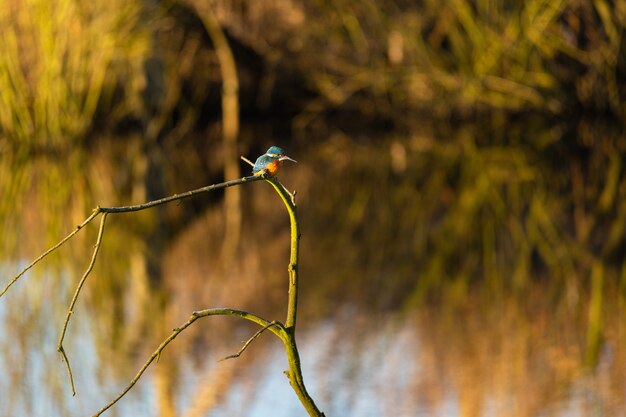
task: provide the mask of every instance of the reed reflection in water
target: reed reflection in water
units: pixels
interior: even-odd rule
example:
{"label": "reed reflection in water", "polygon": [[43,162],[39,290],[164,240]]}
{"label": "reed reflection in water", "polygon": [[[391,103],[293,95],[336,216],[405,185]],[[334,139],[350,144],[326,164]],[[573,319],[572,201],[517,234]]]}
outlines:
{"label": "reed reflection in water", "polygon": [[[461,132],[443,146],[422,132],[418,137],[381,140],[374,148],[341,134],[315,149],[283,178],[290,188],[297,189],[303,225],[302,283],[299,337],[304,374],[313,396],[328,416],[449,416],[624,415],[626,359],[623,298],[607,264],[600,297],[601,326],[597,357],[590,357],[589,314],[598,303],[585,274],[554,248],[549,221],[544,217],[562,203],[552,199],[531,152],[481,146],[473,133]],[[260,182],[244,190],[245,237],[233,263],[223,264],[220,259],[224,214],[218,197],[168,207],[159,212],[111,217],[98,264],[76,309],[67,338],[67,348],[77,381],[78,396],[71,398],[63,365],[54,349],[72,287],[85,268],[95,236],[93,228],[30,273],[0,300],[1,390],[7,394],[0,415],[90,415],[119,392],[170,329],[182,323],[192,310],[221,306],[252,310],[265,317],[282,319],[285,312],[288,221],[279,201],[273,201],[271,191]],[[237,350],[254,331],[249,325],[225,318],[205,319],[165,350],[163,357],[110,414],[157,416],[292,416],[305,415],[281,371],[286,368],[278,342],[264,334],[239,360],[215,361]],[[17,210],[1,213],[6,240],[2,249],[3,277],[10,277],[26,259],[32,259],[86,215],[90,206],[137,202],[150,198],[146,176],[126,159],[113,148],[102,147],[94,155],[72,158],[77,164],[56,164],[48,158],[31,161],[14,174],[25,187],[13,187]],[[543,257],[556,262],[536,277],[534,266],[519,260]],[[508,236],[504,246],[498,231],[507,224],[513,232],[520,221],[528,237]],[[511,248],[522,249],[510,276],[505,274]],[[197,187],[169,179],[169,194]],[[315,169],[322,158],[330,162],[322,179]],[[439,244],[440,257],[419,258]],[[372,166],[371,161],[385,154],[384,164]],[[482,271],[484,280],[474,278],[475,271]],[[562,234],[564,245],[577,250]],[[520,220],[517,213],[532,213]]]}

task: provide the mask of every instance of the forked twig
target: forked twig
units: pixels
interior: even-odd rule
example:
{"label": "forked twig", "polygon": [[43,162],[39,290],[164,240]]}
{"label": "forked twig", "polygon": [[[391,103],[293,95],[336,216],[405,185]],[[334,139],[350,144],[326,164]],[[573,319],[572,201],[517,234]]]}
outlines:
{"label": "forked twig", "polygon": [[101,220],[99,230],[91,260],[86,270],[78,284],[67,311],[66,316],[59,339],[57,347],[58,352],[60,352],[66,365],[69,377],[73,397],[76,393],[70,363],[63,346],[63,342],[72,313],[80,292],[87,278],[91,272],[95,264],[98,252],[101,245],[106,219],[108,213],[104,213]]}

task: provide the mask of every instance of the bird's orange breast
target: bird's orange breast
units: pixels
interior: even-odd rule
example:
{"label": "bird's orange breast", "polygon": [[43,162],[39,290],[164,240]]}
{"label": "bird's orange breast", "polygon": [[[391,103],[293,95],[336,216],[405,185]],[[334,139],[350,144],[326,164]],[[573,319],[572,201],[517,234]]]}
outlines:
{"label": "bird's orange breast", "polygon": [[280,170],[282,166],[282,161],[281,161],[277,159],[269,163],[266,168],[268,172],[272,175],[273,175],[277,174]]}

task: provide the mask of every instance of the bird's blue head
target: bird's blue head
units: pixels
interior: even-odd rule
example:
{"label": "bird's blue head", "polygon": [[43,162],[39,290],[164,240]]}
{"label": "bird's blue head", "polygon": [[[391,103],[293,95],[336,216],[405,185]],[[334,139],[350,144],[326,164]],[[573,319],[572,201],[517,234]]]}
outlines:
{"label": "bird's blue head", "polygon": [[266,155],[267,155],[273,158],[279,158],[280,156],[284,156],[284,152],[283,151],[280,147],[276,146],[272,146],[266,151]]}

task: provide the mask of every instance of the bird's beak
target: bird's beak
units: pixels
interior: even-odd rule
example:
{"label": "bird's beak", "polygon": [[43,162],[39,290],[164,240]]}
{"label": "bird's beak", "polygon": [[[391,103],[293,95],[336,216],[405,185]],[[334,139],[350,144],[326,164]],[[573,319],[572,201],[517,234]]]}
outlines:
{"label": "bird's beak", "polygon": [[297,163],[297,161],[287,156],[283,155],[284,156],[280,156],[279,159],[281,161],[287,160],[291,161],[295,163]]}

